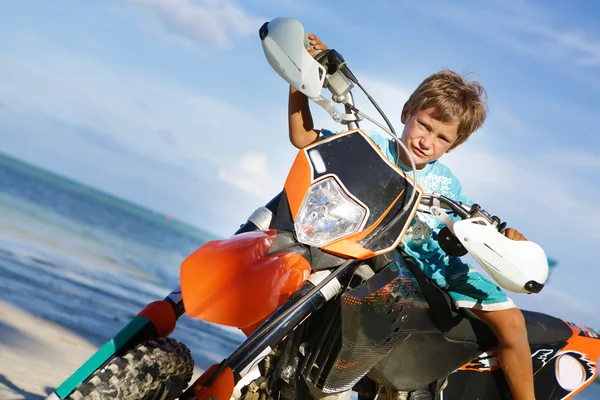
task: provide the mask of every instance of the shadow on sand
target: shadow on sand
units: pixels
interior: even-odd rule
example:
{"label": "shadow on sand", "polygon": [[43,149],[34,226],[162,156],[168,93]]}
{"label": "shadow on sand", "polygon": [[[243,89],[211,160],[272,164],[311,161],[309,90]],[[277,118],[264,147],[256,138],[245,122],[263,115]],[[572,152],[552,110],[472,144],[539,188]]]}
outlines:
{"label": "shadow on sand", "polygon": [[4,386],[16,394],[23,396],[23,400],[44,400],[47,396],[53,392],[54,388],[46,387],[45,389],[46,395],[42,396],[29,392],[20,388],[14,384],[8,379],[4,375],[0,374],[0,385]]}

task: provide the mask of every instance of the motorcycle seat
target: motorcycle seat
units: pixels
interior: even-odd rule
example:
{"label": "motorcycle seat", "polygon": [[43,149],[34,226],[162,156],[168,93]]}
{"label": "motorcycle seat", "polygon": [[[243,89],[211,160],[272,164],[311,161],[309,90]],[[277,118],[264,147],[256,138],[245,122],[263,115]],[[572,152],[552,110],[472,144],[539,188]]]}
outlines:
{"label": "motorcycle seat", "polygon": [[[571,337],[573,333],[572,329],[563,321],[557,318],[541,313],[526,310],[522,310],[524,317],[530,345],[551,345],[560,343],[565,341]],[[488,326],[475,317],[464,316],[458,324],[443,332],[448,339],[462,341],[469,341],[488,344],[496,344],[497,340],[495,336]]]}
{"label": "motorcycle seat", "polygon": [[[449,295],[430,279],[426,277],[420,267],[408,255],[403,254],[409,268],[417,280],[432,310],[439,328],[446,337],[451,340],[475,342],[485,345],[495,345],[498,341],[489,327],[484,323],[475,317],[455,308]],[[525,320],[530,345],[549,345],[563,342],[572,336],[573,331],[564,321],[546,314],[530,311],[522,310]]]}

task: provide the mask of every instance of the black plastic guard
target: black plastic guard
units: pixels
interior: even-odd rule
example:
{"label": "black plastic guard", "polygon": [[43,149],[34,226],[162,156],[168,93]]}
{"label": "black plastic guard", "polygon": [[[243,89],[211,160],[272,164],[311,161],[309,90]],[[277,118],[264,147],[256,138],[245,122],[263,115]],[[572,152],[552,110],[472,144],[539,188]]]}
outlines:
{"label": "black plastic guard", "polygon": [[331,368],[327,373],[323,388],[323,393],[334,393],[348,390],[391,351],[396,346],[405,340],[412,333],[437,331],[425,299],[414,277],[405,267],[404,262],[401,258],[396,258],[397,263],[390,264],[366,282],[343,295],[341,300],[342,328],[342,346]]}
{"label": "black plastic guard", "polygon": [[[473,356],[481,351],[475,342],[460,342],[448,340],[441,332],[436,333],[420,334],[412,335],[406,340],[394,349],[369,372],[368,376],[375,381],[395,390],[410,391],[423,388],[454,371],[458,366],[471,360]],[[457,397],[447,397],[452,400]]]}

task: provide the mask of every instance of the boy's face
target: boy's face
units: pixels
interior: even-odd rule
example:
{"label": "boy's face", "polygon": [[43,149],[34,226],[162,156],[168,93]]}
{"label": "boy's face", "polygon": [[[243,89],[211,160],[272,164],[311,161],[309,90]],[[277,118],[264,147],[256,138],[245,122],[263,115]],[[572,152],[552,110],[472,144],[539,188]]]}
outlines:
{"label": "boy's face", "polygon": [[[424,110],[416,112],[415,115],[408,115],[408,108],[405,104],[402,114],[402,123],[405,124],[402,136],[402,140],[406,145],[415,162],[417,169],[422,169],[430,162],[439,159],[443,154],[447,152],[459,136],[458,131],[459,122],[451,123],[445,123],[435,119],[430,114],[431,110]],[[401,152],[400,160],[406,165],[410,167],[410,162],[404,152]]]}

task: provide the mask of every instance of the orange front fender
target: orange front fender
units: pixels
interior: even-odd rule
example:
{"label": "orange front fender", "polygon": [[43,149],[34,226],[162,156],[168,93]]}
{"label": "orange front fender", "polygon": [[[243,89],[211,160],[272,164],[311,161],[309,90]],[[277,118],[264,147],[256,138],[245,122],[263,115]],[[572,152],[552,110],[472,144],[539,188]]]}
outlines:
{"label": "orange front fender", "polygon": [[277,234],[276,230],[245,232],[225,240],[217,240],[206,243],[182,262],[180,275],[182,294],[185,310],[189,316],[210,322],[244,329],[262,322],[280,306],[292,294],[299,289],[307,279],[311,271],[310,263],[298,253],[286,252],[265,256]]}

